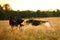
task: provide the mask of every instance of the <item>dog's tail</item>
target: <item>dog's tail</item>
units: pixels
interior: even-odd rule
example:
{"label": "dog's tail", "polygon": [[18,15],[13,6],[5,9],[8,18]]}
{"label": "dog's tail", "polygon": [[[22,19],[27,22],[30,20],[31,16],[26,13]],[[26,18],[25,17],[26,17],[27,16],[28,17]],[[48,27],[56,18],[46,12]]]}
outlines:
{"label": "dog's tail", "polygon": [[45,23],[45,26],[50,27],[52,27],[51,23],[48,21]]}

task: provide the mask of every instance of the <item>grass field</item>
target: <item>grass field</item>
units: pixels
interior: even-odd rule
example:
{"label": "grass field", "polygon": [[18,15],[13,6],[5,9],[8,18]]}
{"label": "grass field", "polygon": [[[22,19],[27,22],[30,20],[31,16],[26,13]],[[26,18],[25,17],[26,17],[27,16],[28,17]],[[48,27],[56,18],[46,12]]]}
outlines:
{"label": "grass field", "polygon": [[[40,20],[45,20],[50,21],[50,22],[52,26],[53,27],[47,27],[44,25],[43,24],[38,26],[34,26],[30,25],[28,26],[24,26],[23,25],[22,30],[17,29],[12,32],[11,33],[11,28],[9,24],[9,21],[7,20],[0,20],[0,40],[60,40],[60,17],[54,17],[50,18],[35,18],[33,19]],[[26,19],[25,18],[25,20],[26,20]],[[14,29],[15,29],[15,28],[14,27]]]}

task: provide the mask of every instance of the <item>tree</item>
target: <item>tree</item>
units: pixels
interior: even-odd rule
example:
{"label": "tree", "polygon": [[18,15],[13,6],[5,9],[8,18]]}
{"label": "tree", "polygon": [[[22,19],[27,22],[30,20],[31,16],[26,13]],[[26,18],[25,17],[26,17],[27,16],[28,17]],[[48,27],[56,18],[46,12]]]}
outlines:
{"label": "tree", "polygon": [[3,8],[0,4],[0,20],[3,20],[4,18],[4,13]]}
{"label": "tree", "polygon": [[4,4],[3,7],[4,10],[9,10],[10,12],[11,8],[9,4]]}

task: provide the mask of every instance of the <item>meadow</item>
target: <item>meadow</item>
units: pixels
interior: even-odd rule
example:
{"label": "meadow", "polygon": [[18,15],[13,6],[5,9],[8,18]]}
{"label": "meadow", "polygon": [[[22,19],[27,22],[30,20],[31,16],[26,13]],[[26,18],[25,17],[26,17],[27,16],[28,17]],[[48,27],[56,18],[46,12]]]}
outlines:
{"label": "meadow", "polygon": [[[44,24],[36,26],[29,25],[25,26],[22,27],[22,30],[18,30],[20,29],[18,28],[12,32],[11,33],[11,28],[9,24],[9,20],[0,20],[0,40],[60,40],[60,17],[52,17],[48,18],[34,18],[32,19],[41,20],[45,20],[50,21],[50,22],[52,26],[53,27],[46,27]],[[25,20],[26,20],[26,19],[25,18]],[[15,29],[15,28],[14,27],[14,29]]]}

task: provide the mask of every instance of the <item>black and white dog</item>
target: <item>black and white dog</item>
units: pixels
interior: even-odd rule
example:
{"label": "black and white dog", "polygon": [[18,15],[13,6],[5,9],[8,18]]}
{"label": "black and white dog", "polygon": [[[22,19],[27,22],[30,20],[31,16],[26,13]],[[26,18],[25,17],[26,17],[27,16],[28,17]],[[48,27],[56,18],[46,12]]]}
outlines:
{"label": "black and white dog", "polygon": [[27,20],[26,23],[27,24],[32,24],[33,26],[37,26],[43,24],[44,23],[47,27],[51,27],[51,25],[49,21],[37,20],[29,19],[31,20]]}
{"label": "black and white dog", "polygon": [[21,28],[23,26],[25,26],[21,23],[25,20],[21,19],[11,18],[10,17],[9,22],[10,27],[11,25],[12,31],[14,27],[18,27],[19,24]]}

